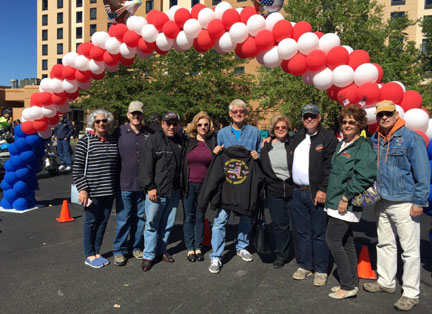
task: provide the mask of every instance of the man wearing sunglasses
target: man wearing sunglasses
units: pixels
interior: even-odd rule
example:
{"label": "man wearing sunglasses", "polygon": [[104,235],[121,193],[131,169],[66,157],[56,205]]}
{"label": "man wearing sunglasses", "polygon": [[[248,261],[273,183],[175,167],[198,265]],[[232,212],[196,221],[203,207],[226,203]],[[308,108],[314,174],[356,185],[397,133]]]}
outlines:
{"label": "man wearing sunglasses", "polygon": [[[144,126],[144,118],[143,103],[139,101],[132,101],[129,105],[127,115],[130,124],[123,125],[117,130],[118,134],[118,148],[121,159],[120,182],[120,191],[116,198],[116,232],[113,245],[114,264],[118,266],[124,266],[127,261],[125,256],[130,249],[133,256],[137,259],[143,259],[143,234],[145,223],[144,217],[145,213],[145,194],[142,190],[139,182],[138,175],[140,156],[140,152],[145,140],[154,132],[150,129]],[[129,236],[129,249],[126,243]]]}
{"label": "man wearing sunglasses", "polygon": [[331,165],[331,158],[336,148],[337,140],[335,136],[321,125],[321,116],[319,107],[314,104],[307,104],[302,109],[302,120],[304,128],[300,129],[294,136],[290,148],[290,157],[288,163],[294,184],[293,196],[291,203],[291,208],[293,215],[294,247],[296,252],[296,257],[299,267],[292,277],[297,280],[303,280],[314,272],[314,286],[322,286],[326,284],[329,259],[329,253],[325,237],[327,222],[327,215],[323,208],[325,201]]}
{"label": "man wearing sunglasses", "polygon": [[397,246],[396,237],[398,237],[402,250],[403,269],[402,286],[403,294],[394,304],[395,309],[409,311],[419,303],[420,273],[420,222],[419,217],[423,211],[423,207],[427,207],[430,187],[430,167],[426,147],[423,139],[415,132],[407,128],[403,119],[399,117],[395,104],[389,100],[384,100],[376,104],[376,117],[379,124],[379,129],[372,137],[373,146],[377,154],[377,177],[378,189],[381,199],[376,203],[375,208],[378,218],[377,271],[379,275],[377,282],[363,284],[364,290],[373,293],[381,292],[396,293],[397,253]]}
{"label": "man wearing sunglasses", "polygon": [[142,188],[146,191],[147,195],[145,208],[146,218],[146,224],[144,234],[144,238],[145,246],[143,255],[142,270],[147,272],[152,266],[153,262],[156,257],[160,257],[166,262],[171,263],[175,262],[174,258],[166,252],[166,247],[170,233],[174,225],[177,207],[180,195],[180,178],[182,159],[182,151],[184,144],[183,137],[179,136],[178,132],[179,122],[179,117],[176,113],[168,112],[162,118],[162,130],[150,136],[145,142],[141,151],[139,170],[139,178]]}

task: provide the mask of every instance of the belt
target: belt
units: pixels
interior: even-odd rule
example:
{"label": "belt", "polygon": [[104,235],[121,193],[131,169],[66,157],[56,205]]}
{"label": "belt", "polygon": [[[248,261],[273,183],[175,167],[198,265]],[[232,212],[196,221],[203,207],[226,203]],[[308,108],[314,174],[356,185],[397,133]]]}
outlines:
{"label": "belt", "polygon": [[310,188],[310,186],[302,185],[295,185],[295,187],[303,191],[309,190]]}

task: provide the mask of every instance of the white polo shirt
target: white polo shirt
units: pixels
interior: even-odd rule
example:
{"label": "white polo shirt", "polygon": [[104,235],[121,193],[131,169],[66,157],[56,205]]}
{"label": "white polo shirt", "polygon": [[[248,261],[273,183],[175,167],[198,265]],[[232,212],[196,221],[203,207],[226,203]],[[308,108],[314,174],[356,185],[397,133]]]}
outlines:
{"label": "white polo shirt", "polygon": [[310,136],[309,134],[306,134],[305,139],[298,145],[294,151],[292,172],[293,182],[297,185],[302,186],[302,185],[306,186],[310,186],[309,179],[309,155],[311,143]]}

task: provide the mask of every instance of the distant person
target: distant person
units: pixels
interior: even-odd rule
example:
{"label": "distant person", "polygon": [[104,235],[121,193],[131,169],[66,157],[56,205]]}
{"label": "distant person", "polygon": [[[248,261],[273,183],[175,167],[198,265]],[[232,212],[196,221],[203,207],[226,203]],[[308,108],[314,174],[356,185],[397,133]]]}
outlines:
{"label": "distant person", "polygon": [[72,123],[73,129],[73,138],[74,140],[78,140],[79,138],[79,131],[80,133],[79,125],[74,121],[70,122]]}
{"label": "distant person", "polygon": [[10,120],[12,116],[12,111],[8,108],[4,109],[3,108],[2,116],[0,118],[0,128],[5,128],[10,126],[11,125]]}
{"label": "distant person", "polygon": [[147,126],[155,132],[155,133],[158,132],[162,131],[161,123],[162,119],[160,114],[156,113],[152,113],[149,117],[149,119],[147,122]]}
{"label": "distant person", "polygon": [[70,139],[73,135],[74,131],[71,121],[67,119],[67,115],[64,113],[54,130],[54,138],[57,142],[57,151],[60,158],[61,164],[59,168],[60,172],[62,170],[70,171],[72,165],[70,152],[71,150],[70,143]]}

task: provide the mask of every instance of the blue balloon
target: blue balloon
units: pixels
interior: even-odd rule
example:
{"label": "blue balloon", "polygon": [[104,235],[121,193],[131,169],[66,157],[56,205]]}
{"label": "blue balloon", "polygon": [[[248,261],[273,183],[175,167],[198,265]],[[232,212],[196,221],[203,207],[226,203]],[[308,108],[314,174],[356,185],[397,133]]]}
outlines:
{"label": "blue balloon", "polygon": [[26,138],[19,137],[15,139],[15,142],[14,142],[17,148],[20,152],[28,150],[32,149],[31,148],[31,146],[27,143]]}
{"label": "blue balloon", "polygon": [[15,125],[14,132],[15,137],[25,137],[28,135],[24,133],[21,128],[21,125],[17,125],[16,127]]}
{"label": "blue balloon", "polygon": [[12,185],[19,179],[16,176],[14,171],[9,171],[11,172],[6,172],[5,177],[4,175],[4,180],[8,182],[8,183]]}
{"label": "blue balloon", "polygon": [[27,163],[28,163],[35,159],[36,158],[35,153],[31,150],[29,151],[25,151],[20,154],[21,159]]}
{"label": "blue balloon", "polygon": [[3,198],[0,203],[0,206],[4,208],[5,209],[11,209],[13,208],[12,204],[7,201],[7,200]]}
{"label": "blue balloon", "polygon": [[15,172],[15,176],[16,175],[18,179],[23,180],[27,179],[30,176],[31,172],[27,167],[19,169],[18,168]]}
{"label": "blue balloon", "polygon": [[29,188],[27,183],[23,181],[20,180],[16,182],[13,187],[13,190],[20,195],[25,195]]}
{"label": "blue balloon", "polygon": [[13,187],[13,185],[9,184],[6,180],[2,180],[0,186],[3,189],[1,190],[5,190],[12,189]]}
{"label": "blue balloon", "polygon": [[15,143],[11,143],[8,148],[8,150],[11,156],[12,155],[18,155],[20,154],[20,150],[17,147]]}
{"label": "blue balloon", "polygon": [[10,190],[5,190],[3,194],[5,199],[10,203],[12,204],[18,197],[18,193],[13,189],[8,189]]}
{"label": "blue balloon", "polygon": [[40,172],[41,168],[40,161],[39,159],[35,159],[27,163],[27,168],[29,168],[33,173],[37,173]]}
{"label": "blue balloon", "polygon": [[17,210],[24,210],[28,208],[28,203],[26,199],[24,198],[17,198],[13,203],[13,208],[15,208]]}
{"label": "blue balloon", "polygon": [[16,169],[13,165],[11,161],[12,160],[8,160],[4,163],[4,167],[5,171],[15,171]]}
{"label": "blue balloon", "polygon": [[17,169],[22,168],[26,166],[26,162],[21,159],[20,155],[12,155],[14,156],[10,156],[9,162],[10,161],[13,168]]}
{"label": "blue balloon", "polygon": [[428,157],[429,155],[429,160],[432,160],[432,147],[430,144],[427,149]]}
{"label": "blue balloon", "polygon": [[27,143],[31,146],[34,147],[40,146],[42,144],[42,140],[40,136],[36,134],[32,134],[34,135],[28,135],[26,138]]}

